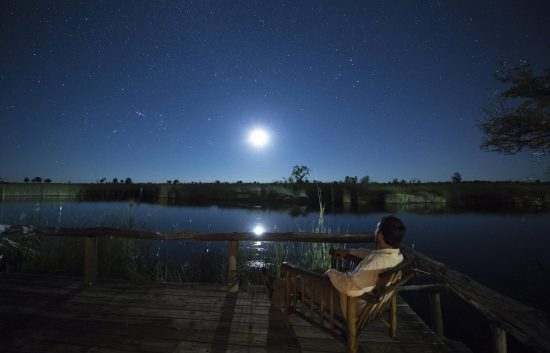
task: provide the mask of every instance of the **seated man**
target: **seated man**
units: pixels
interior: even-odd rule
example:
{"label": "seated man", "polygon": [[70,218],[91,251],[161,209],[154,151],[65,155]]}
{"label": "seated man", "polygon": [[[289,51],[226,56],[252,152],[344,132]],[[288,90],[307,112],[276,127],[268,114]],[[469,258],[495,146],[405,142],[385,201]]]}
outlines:
{"label": "seated man", "polygon": [[[376,250],[362,249],[348,249],[349,254],[363,259],[353,271],[346,273],[331,269],[325,272],[333,285],[338,291],[348,296],[359,296],[372,290],[377,282],[379,273],[387,269],[394,267],[404,260],[399,250],[399,246],[405,234],[406,228],[402,221],[394,216],[390,215],[381,218],[375,231]],[[265,276],[265,282],[274,305],[282,305],[284,293],[284,281]],[[343,317],[346,313],[346,296],[340,296],[340,300]],[[360,301],[357,305],[365,304]]]}
{"label": "seated man", "polygon": [[[336,289],[347,296],[359,296],[372,290],[377,282],[379,273],[387,269],[394,267],[403,261],[403,257],[399,250],[399,246],[405,234],[406,228],[402,221],[394,216],[390,215],[381,218],[375,231],[376,250],[362,249],[349,249],[349,254],[363,259],[353,271],[345,273],[330,268],[325,274],[330,277],[331,282]],[[345,317],[346,311],[346,296],[340,296],[340,304],[343,316]],[[358,304],[360,307],[363,303],[360,300]]]}

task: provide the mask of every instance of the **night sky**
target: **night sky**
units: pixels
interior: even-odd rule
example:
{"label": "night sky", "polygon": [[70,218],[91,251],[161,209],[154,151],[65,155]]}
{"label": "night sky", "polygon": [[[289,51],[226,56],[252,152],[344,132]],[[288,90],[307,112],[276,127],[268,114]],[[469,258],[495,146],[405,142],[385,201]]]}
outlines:
{"label": "night sky", "polygon": [[[483,117],[482,108],[497,91],[503,89],[492,76],[499,62],[527,60],[540,72],[550,63],[550,1],[132,1],[2,1],[0,5],[0,179],[20,182],[26,177],[50,178],[55,182],[94,182],[102,178],[132,178],[135,182],[194,181],[249,181],[270,182],[290,176],[293,165],[308,165],[312,171],[310,178],[324,181],[343,180],[345,176],[369,176],[375,181],[407,180],[448,181],[456,170],[467,180],[523,180],[543,178],[549,164],[548,157],[526,153],[510,156],[480,150],[482,135],[476,125]],[[264,128],[270,138],[263,148],[253,147],[248,136],[254,128]]]}

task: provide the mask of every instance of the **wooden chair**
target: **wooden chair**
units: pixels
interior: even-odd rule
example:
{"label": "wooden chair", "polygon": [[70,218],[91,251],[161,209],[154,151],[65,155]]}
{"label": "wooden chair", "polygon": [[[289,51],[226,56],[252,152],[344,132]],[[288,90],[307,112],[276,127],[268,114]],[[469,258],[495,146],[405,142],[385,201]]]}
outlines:
{"label": "wooden chair", "polygon": [[[412,259],[405,259],[402,263],[379,274],[379,278],[373,290],[358,297],[352,297],[346,296],[346,318],[353,318],[347,321],[341,313],[339,299],[340,293],[336,290],[327,276],[285,262],[281,266],[285,281],[284,308],[290,325],[291,314],[297,315],[313,325],[326,331],[347,344],[347,353],[356,353],[358,348],[358,338],[360,330],[376,319],[381,319],[383,313],[389,308],[389,323],[383,320],[390,329],[389,334],[395,338],[397,334],[396,293],[398,288],[414,276],[413,263]],[[348,255],[344,251],[331,249],[332,267],[343,271],[349,266],[357,265],[362,259]],[[358,300],[364,300],[364,305],[358,305]]]}

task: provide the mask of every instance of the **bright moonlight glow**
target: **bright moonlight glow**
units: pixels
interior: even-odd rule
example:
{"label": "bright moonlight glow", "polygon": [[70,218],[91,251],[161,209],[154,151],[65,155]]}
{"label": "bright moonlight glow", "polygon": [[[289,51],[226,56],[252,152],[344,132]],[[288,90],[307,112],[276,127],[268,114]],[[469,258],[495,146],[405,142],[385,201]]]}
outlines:
{"label": "bright moonlight glow", "polygon": [[261,226],[260,225],[256,226],[253,230],[253,232],[257,235],[262,235],[265,231],[265,229]]}
{"label": "bright moonlight glow", "polygon": [[265,130],[261,129],[255,129],[250,133],[249,140],[252,145],[259,148],[263,147],[267,144],[269,140],[269,136],[267,132]]}

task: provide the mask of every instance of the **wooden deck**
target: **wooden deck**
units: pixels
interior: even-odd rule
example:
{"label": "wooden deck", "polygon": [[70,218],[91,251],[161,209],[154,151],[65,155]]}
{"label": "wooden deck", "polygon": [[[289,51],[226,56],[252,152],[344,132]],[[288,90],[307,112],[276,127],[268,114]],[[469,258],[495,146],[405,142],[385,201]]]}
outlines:
{"label": "wooden deck", "polygon": [[[292,321],[292,330],[287,327],[283,313],[271,306],[261,286],[243,286],[238,293],[228,293],[224,286],[212,284],[141,283],[118,281],[101,281],[92,287],[85,289],[80,278],[53,277],[19,274],[0,274],[0,352],[78,352],[112,353],[133,352],[233,352],[345,352],[345,345],[296,317]],[[372,325],[361,334],[360,350],[368,352],[464,352],[446,346],[418,317],[404,302],[399,301],[398,340],[391,339],[382,325]]]}

